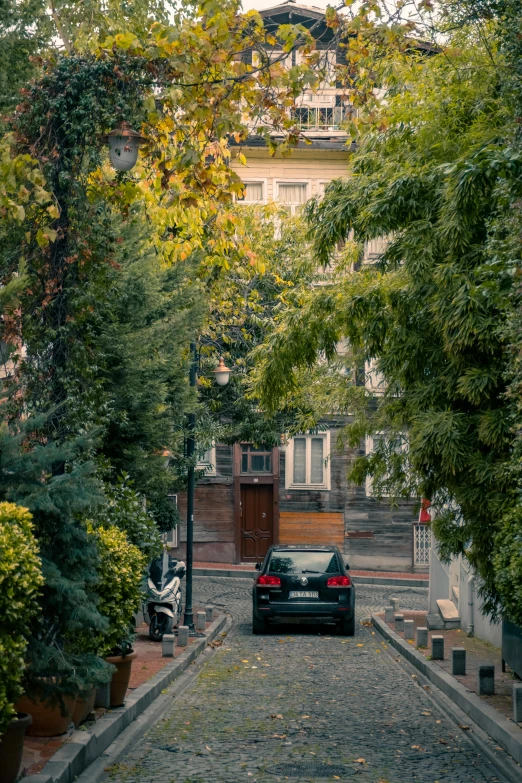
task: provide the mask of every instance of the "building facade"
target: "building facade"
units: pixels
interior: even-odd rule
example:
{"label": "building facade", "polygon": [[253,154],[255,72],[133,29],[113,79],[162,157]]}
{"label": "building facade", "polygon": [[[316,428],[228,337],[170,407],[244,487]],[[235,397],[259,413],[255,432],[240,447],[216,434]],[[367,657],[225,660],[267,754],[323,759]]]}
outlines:
{"label": "building facade", "polygon": [[[368,439],[356,449],[337,449],[337,433],[346,422],[329,421],[322,432],[302,434],[291,439],[286,446],[266,450],[244,442],[229,446],[219,444],[206,455],[207,470],[196,486],[194,524],[194,559],[202,562],[249,563],[261,559],[272,543],[336,544],[345,554],[352,568],[399,571],[423,570],[428,568],[428,547],[422,544],[424,529],[417,524],[412,503],[393,507],[386,500],[373,497],[370,482],[357,487],[347,480],[351,462],[372,448],[372,438]],[[244,203],[280,202],[291,211],[299,209],[310,197],[321,194],[329,181],[346,175],[348,158],[351,152],[346,133],[339,127],[350,107],[344,107],[342,96],[334,84],[325,84],[314,94],[307,92],[299,103],[296,116],[309,143],[300,143],[290,157],[270,156],[261,138],[253,136],[243,147],[247,160],[247,166],[237,166],[237,170],[246,185]],[[332,31],[325,25],[323,12],[288,2],[260,13],[269,27],[291,22],[314,26],[314,34],[332,64],[337,56],[332,49]],[[186,537],[186,497],[180,493],[178,500],[181,522],[176,539],[175,555],[183,556]],[[379,255],[379,248],[374,243],[366,249],[368,262]],[[371,384],[378,383],[369,372],[367,376]]]}

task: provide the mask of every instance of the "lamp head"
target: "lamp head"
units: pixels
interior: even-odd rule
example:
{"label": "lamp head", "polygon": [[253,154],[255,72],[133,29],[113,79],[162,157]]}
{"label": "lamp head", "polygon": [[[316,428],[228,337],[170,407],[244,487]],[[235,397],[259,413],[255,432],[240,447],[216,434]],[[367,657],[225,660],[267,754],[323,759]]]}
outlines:
{"label": "lamp head", "polygon": [[145,140],[142,136],[131,128],[128,122],[122,121],[119,126],[110,132],[107,136],[111,164],[116,170],[123,171],[128,171],[136,164],[140,142]]}
{"label": "lamp head", "polygon": [[226,366],[222,357],[221,356],[217,368],[213,371],[217,385],[223,386],[227,384],[229,380],[231,370]]}

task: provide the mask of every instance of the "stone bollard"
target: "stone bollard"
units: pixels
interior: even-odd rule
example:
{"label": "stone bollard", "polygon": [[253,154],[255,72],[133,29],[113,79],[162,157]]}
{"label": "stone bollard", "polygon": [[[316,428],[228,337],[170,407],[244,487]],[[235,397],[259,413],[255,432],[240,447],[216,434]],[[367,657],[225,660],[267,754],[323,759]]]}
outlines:
{"label": "stone bollard", "polygon": [[415,624],[414,620],[404,620],[404,640],[413,640],[415,637]]}
{"label": "stone bollard", "polygon": [[206,610],[206,622],[212,622],[213,618],[213,607],[211,606],[207,606],[205,612]]}
{"label": "stone bollard", "polygon": [[444,636],[440,635],[433,635],[431,639],[432,647],[432,651],[431,658],[434,660],[444,660]]}
{"label": "stone bollard", "polygon": [[390,602],[390,603],[393,608],[394,613],[398,613],[399,609],[399,598],[395,597],[389,598]]}
{"label": "stone bollard", "polygon": [[424,627],[425,628],[419,627],[416,630],[416,648],[428,648],[428,628]]}
{"label": "stone bollard", "polygon": [[396,632],[403,632],[404,630],[404,616],[401,614],[396,614],[394,615],[395,623],[395,628]]}
{"label": "stone bollard", "polygon": [[95,702],[95,707],[99,707],[107,709],[111,708],[110,707],[110,682],[106,684],[101,686],[96,689]]}
{"label": "stone bollard", "polygon": [[164,634],[162,638],[162,657],[174,657],[174,652],[175,638],[174,634]]}
{"label": "stone bollard", "polygon": [[204,611],[199,611],[198,613],[197,611],[196,622],[196,630],[200,632],[205,631],[206,627],[206,612]]}
{"label": "stone bollard", "polygon": [[479,695],[493,695],[495,691],[494,684],[494,676],[495,668],[493,664],[479,665],[478,672],[478,689]]}
{"label": "stone bollard", "polygon": [[394,621],[394,612],[393,607],[390,606],[385,608],[385,622],[388,624],[392,624]]}
{"label": "stone bollard", "polygon": [[513,686],[513,719],[515,723],[522,723],[522,683],[515,683]]}
{"label": "stone bollard", "polygon": [[462,676],[466,674],[466,650],[463,648],[454,647],[452,650],[452,675],[460,675]]}
{"label": "stone bollard", "polygon": [[189,626],[179,626],[178,630],[177,639],[177,646],[182,647],[186,647],[188,644],[189,630]]}

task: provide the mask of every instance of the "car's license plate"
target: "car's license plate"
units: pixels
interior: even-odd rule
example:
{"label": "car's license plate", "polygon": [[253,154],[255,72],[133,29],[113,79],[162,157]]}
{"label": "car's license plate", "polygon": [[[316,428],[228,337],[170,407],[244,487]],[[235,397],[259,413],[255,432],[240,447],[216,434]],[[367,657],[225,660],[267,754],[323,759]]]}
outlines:
{"label": "car's license plate", "polygon": [[319,596],[318,591],[289,591],[289,598],[318,598]]}

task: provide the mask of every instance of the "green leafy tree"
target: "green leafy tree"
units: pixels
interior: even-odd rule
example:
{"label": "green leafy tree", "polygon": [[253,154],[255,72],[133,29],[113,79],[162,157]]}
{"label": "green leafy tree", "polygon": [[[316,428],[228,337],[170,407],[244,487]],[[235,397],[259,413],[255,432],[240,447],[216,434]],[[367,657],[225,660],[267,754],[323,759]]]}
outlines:
{"label": "green leafy tree", "polygon": [[[508,144],[510,117],[499,94],[497,67],[491,67],[491,50],[477,41],[472,31],[460,30],[453,40],[453,50],[426,58],[412,56],[399,75],[401,87],[394,85],[379,113],[361,137],[359,149],[352,159],[348,178],[329,184],[323,201],[312,204],[307,214],[319,262],[334,260],[340,241],[354,265],[341,266],[333,284],[300,293],[299,305],[283,312],[265,348],[259,351],[256,389],[264,403],[272,409],[296,389],[302,370],[315,365],[319,356],[334,357],[336,344],[342,339],[349,341],[353,375],[364,361],[375,360],[387,384],[383,395],[373,398],[362,385],[346,382],[336,401],[356,416],[346,435],[355,445],[365,433],[384,431],[388,437],[374,456],[356,461],[351,476],[361,482],[367,472],[394,494],[430,497],[438,512],[433,526],[444,557],[464,553],[483,581],[488,610],[498,611],[499,595],[492,566],[496,536],[503,514],[513,503],[518,491],[512,470],[514,407],[506,398],[508,359],[503,333],[513,288],[512,269],[491,250],[495,221],[504,208],[506,187],[512,187],[520,178],[521,154]],[[377,238],[387,238],[387,246],[378,264],[361,266],[363,244]]]}

